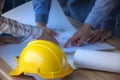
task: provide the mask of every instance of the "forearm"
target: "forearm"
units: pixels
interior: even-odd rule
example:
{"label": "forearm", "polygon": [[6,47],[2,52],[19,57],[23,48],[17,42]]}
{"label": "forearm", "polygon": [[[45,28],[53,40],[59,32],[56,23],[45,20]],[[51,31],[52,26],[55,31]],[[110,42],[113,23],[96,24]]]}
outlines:
{"label": "forearm", "polygon": [[14,36],[28,36],[31,32],[31,26],[29,25],[22,24],[14,20],[9,19],[1,16],[0,19],[0,34],[5,33],[12,34]]}
{"label": "forearm", "polygon": [[88,16],[86,20],[85,19],[85,23],[89,24],[91,26],[94,28],[102,21],[105,19],[103,18],[106,18],[110,13],[112,9],[113,9],[117,2],[117,0],[116,1],[114,0],[96,0],[95,4]]}
{"label": "forearm", "polygon": [[32,0],[35,13],[35,19],[36,23],[47,23],[49,13],[51,2],[51,0]]}
{"label": "forearm", "polygon": [[15,37],[21,37],[21,36],[25,39],[29,37],[31,34],[34,38],[34,36],[40,36],[42,33],[42,28],[37,28],[30,25],[23,24],[18,22],[14,20],[9,19],[1,16],[0,19],[0,34],[1,34],[5,33],[10,34]]}

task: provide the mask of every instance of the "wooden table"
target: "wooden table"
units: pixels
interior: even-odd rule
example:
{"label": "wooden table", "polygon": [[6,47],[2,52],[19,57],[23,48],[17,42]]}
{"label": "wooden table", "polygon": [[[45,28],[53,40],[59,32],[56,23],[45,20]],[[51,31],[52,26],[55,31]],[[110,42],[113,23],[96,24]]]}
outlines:
{"label": "wooden table", "polygon": [[0,56],[0,80],[34,80],[36,79],[32,76],[25,75],[21,75],[18,77],[16,77],[14,76],[15,77],[9,76],[9,72],[13,70],[12,69]]}

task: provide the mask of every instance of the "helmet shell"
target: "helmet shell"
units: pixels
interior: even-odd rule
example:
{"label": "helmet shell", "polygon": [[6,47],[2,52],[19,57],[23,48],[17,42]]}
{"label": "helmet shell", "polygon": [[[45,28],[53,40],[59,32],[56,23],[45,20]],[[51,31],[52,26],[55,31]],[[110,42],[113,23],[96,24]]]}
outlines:
{"label": "helmet shell", "polygon": [[69,74],[73,71],[72,67],[69,65],[65,54],[60,47],[56,44],[52,42],[43,40],[35,40],[28,43],[28,44],[23,50],[20,55],[20,57],[18,63],[18,64],[15,70],[11,71],[10,74],[12,76],[17,76],[23,73],[25,74],[29,73],[30,74],[36,74],[42,77],[43,78],[47,79],[54,78],[60,78],[65,76]]}

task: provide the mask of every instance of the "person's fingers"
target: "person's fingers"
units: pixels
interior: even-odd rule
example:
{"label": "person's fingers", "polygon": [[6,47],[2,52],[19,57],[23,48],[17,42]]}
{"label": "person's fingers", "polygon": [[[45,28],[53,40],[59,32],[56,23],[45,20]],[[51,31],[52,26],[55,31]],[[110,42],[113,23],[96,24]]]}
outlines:
{"label": "person's fingers", "polygon": [[20,41],[16,39],[9,36],[3,36],[5,37],[0,37],[1,38],[1,42],[8,43],[18,43]]}
{"label": "person's fingers", "polygon": [[88,41],[86,42],[91,43],[95,43],[99,41],[100,41],[100,40],[102,36],[101,35],[101,31],[99,30],[94,30],[96,31],[92,31],[92,36],[90,36]]}
{"label": "person's fingers", "polygon": [[87,41],[89,43],[91,43],[96,36],[97,35],[92,35],[92,37],[91,35]]}
{"label": "person's fingers", "polygon": [[9,36],[2,36],[1,38],[0,36],[1,41],[0,39],[0,45],[5,45],[11,43],[19,43],[20,41],[16,39]]}
{"label": "person's fingers", "polygon": [[54,38],[53,37],[52,42],[53,42],[59,45],[59,42]]}
{"label": "person's fingers", "polygon": [[71,38],[64,44],[64,48],[66,48],[73,40],[73,38]]}
{"label": "person's fingers", "polygon": [[111,30],[110,30],[104,29],[106,30],[101,30],[101,37],[100,41],[102,42],[111,37]]}
{"label": "person's fingers", "polygon": [[91,43],[95,43],[99,41],[100,41],[101,36],[97,36],[99,35],[95,36],[90,42]]}
{"label": "person's fingers", "polygon": [[42,33],[44,34],[39,38],[37,39],[41,40],[39,39],[44,40],[46,40],[51,41],[57,44],[59,44],[59,42],[51,35],[47,33],[46,34]]}
{"label": "person's fingers", "polygon": [[91,43],[96,36],[97,36],[98,32],[96,29],[95,31],[91,31],[90,35],[87,41],[89,43]]}
{"label": "person's fingers", "polygon": [[16,39],[11,37],[5,37],[5,41],[3,42],[8,43],[19,43],[19,40]]}
{"label": "person's fingers", "polygon": [[102,36],[100,40],[102,43],[107,37],[106,36]]}
{"label": "person's fingers", "polygon": [[90,38],[89,39],[87,42],[90,43],[94,43],[99,39],[98,36],[99,35],[94,35]]}
{"label": "person's fingers", "polygon": [[52,30],[48,28],[43,28],[47,30],[47,32],[53,36],[57,36],[58,34],[54,31],[52,31]]}
{"label": "person's fingers", "polygon": [[85,41],[85,37],[84,36],[80,36],[82,37],[78,40],[78,45],[76,46],[82,46],[84,41]]}
{"label": "person's fingers", "polygon": [[72,46],[77,46],[78,42],[79,41],[74,41],[72,42],[71,43]]}
{"label": "person's fingers", "polygon": [[[65,43],[64,47],[66,48],[69,44],[74,42],[74,44],[71,45],[77,46],[77,44],[76,43],[78,43],[78,40],[81,38],[81,35],[78,35],[76,33]],[[77,42],[75,43],[75,42]]]}
{"label": "person's fingers", "polygon": [[81,34],[77,34],[77,31],[65,44],[64,46],[65,48],[71,43],[75,41],[77,42],[81,37]]}
{"label": "person's fingers", "polygon": [[51,34],[48,38],[49,40],[59,45],[59,43]]}
{"label": "person's fingers", "polygon": [[105,35],[103,35],[100,40],[102,42],[111,37],[111,35],[107,34]]}
{"label": "person's fingers", "polygon": [[2,46],[6,44],[4,42],[0,42],[0,46]]}
{"label": "person's fingers", "polygon": [[51,35],[54,36],[58,36],[58,33],[51,30]]}

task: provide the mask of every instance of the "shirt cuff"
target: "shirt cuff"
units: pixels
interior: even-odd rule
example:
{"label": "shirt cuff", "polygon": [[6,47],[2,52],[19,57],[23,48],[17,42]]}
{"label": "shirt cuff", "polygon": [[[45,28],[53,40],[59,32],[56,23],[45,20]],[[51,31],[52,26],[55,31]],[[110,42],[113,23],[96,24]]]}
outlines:
{"label": "shirt cuff", "polygon": [[48,15],[46,14],[36,14],[35,17],[36,17],[35,21],[38,22],[42,22],[47,23],[48,19]]}
{"label": "shirt cuff", "polygon": [[112,17],[108,17],[102,21],[100,27],[101,29],[105,29],[114,30],[114,26],[116,25],[116,18]]}
{"label": "shirt cuff", "polygon": [[32,29],[32,33],[31,34],[32,38],[37,39],[41,37],[43,32],[43,28],[41,27],[33,27]]}
{"label": "shirt cuff", "polygon": [[95,29],[99,22],[99,19],[94,15],[91,14],[89,15],[88,16],[84,23],[86,23],[90,25],[93,29]]}

